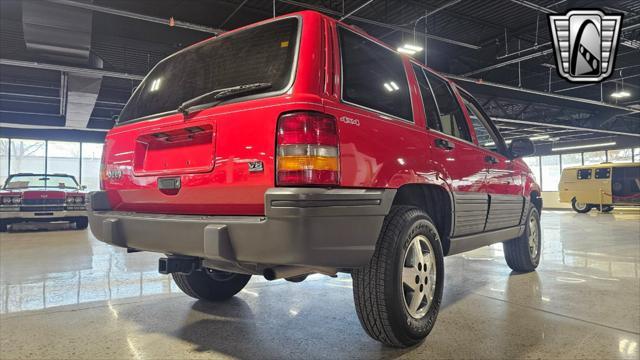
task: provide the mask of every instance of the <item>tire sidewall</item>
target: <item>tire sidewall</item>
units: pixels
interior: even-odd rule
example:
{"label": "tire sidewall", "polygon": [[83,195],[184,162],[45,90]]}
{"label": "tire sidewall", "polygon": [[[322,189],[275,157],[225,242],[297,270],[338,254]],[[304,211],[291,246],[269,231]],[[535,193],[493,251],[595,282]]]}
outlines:
{"label": "tire sidewall", "polygon": [[523,235],[524,241],[521,242],[525,244],[526,248],[527,246],[527,251],[529,251],[528,244],[528,236],[530,232],[530,220],[533,215],[536,219],[537,234],[538,240],[537,238],[538,244],[538,250],[535,258],[529,257],[533,267],[536,268],[539,264],[541,256],[542,250],[542,237],[540,220],[540,216],[538,210],[532,206],[527,217],[525,231]]}
{"label": "tire sidewall", "polygon": [[[389,275],[393,279],[393,284],[390,288],[391,292],[387,294],[388,300],[392,307],[393,316],[391,316],[392,326],[404,329],[401,333],[407,335],[410,339],[401,339],[402,342],[418,342],[427,336],[435,323],[438,314],[443,292],[444,274],[444,265],[442,248],[438,232],[431,219],[425,214],[419,211],[414,211],[409,221],[407,221],[400,237],[396,242],[394,252],[394,264]],[[404,255],[413,238],[418,235],[424,235],[429,241],[434,252],[436,265],[436,285],[433,299],[427,314],[420,319],[413,318],[406,309],[404,302],[402,279],[402,270],[404,266]]]}
{"label": "tire sidewall", "polygon": [[577,208],[576,204],[577,202],[576,198],[573,198],[571,203],[573,210],[577,212],[578,213],[587,213],[591,210],[591,206],[589,204],[585,204],[585,207],[582,209]]}

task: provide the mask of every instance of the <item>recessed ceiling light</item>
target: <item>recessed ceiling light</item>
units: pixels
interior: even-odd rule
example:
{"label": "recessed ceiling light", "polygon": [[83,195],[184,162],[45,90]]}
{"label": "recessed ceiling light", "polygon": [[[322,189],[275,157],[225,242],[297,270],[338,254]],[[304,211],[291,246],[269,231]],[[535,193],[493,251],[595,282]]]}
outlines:
{"label": "recessed ceiling light", "polygon": [[628,91],[622,90],[621,91],[617,91],[611,94],[611,97],[618,98],[622,98],[631,96],[631,95]]}

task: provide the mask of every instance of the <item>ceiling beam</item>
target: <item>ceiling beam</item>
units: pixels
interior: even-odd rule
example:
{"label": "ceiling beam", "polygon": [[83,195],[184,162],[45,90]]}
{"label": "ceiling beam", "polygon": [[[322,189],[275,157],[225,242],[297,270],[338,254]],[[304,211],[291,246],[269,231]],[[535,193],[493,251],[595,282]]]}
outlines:
{"label": "ceiling beam", "polygon": [[224,30],[177,20],[173,20],[173,25],[170,24],[171,19],[160,18],[112,8],[96,5],[88,3],[70,0],[46,0],[53,3],[75,7],[113,15],[121,16],[135,19],[150,22],[198,31],[203,32],[210,33],[214,35],[218,35],[224,32]]}
{"label": "ceiling beam", "polygon": [[6,65],[40,69],[76,73],[86,75],[110,77],[141,81],[145,76],[132,74],[116,72],[104,70],[78,67],[43,63],[25,61],[8,59],[0,59],[0,65]]}
{"label": "ceiling beam", "polygon": [[555,124],[549,123],[543,123],[532,121],[520,120],[514,119],[496,118],[492,118],[493,121],[518,124],[540,126],[544,126],[553,128],[566,129],[606,134],[615,135],[629,136],[636,137],[640,138],[640,134],[636,133],[631,133],[609,130],[597,129],[566,125]]}
{"label": "ceiling beam", "polygon": [[[409,34],[414,34],[413,30],[396,25],[388,24],[378,21],[354,16],[350,16],[349,20],[365,23],[376,26],[395,30]],[[279,2],[321,12],[335,16],[342,16],[341,12],[314,5],[292,0],[276,0]],[[430,34],[426,34],[423,32],[416,32],[416,34],[427,37],[434,40],[476,50],[480,49],[480,47],[475,45],[470,44]]]}

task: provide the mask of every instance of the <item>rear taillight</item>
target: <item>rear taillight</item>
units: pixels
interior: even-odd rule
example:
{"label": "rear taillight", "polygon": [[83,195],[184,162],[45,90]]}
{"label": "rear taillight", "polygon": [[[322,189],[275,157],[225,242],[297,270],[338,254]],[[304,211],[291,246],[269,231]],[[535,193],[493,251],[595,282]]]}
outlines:
{"label": "rear taillight", "polygon": [[339,185],[339,155],[337,125],[334,117],[324,114],[312,112],[296,112],[281,116],[278,123],[277,142],[277,185],[283,186],[300,185]]}

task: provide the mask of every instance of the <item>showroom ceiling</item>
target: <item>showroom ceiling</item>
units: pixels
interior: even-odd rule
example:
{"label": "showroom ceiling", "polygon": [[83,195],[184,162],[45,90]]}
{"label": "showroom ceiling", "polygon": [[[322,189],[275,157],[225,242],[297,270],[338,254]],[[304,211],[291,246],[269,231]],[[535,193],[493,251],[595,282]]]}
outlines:
{"label": "showroom ceiling", "polygon": [[[358,0],[354,1],[318,0],[277,0],[274,5],[277,15],[312,8],[337,18],[350,14],[345,20],[395,47],[415,40],[423,45],[425,29],[427,34],[427,65],[441,72],[454,75],[457,82],[474,94],[509,136],[534,135],[544,132],[553,134],[546,142],[592,139],[607,137],[637,142],[638,138],[626,135],[640,135],[640,2],[632,0],[606,2],[605,11],[623,13],[622,37],[613,75],[601,85],[574,85],[558,77],[550,44],[547,15],[576,7],[602,7],[602,1],[514,0],[479,1],[473,0]],[[87,2],[68,0],[44,0],[26,5],[21,1],[0,1],[0,126],[3,132],[25,133],[53,125],[54,129],[75,128],[74,133],[103,131],[112,127],[114,120],[142,76],[162,58],[184,47],[222,31],[236,28],[273,16],[274,2],[267,0],[174,0],[152,1],[98,0]],[[56,35],[33,37],[34,29],[57,21],[71,28]],[[609,95],[623,84],[633,96],[617,102]],[[92,15],[90,23],[71,20],[84,12]],[[53,7],[42,16],[38,17],[38,6]],[[427,13],[426,29],[424,19],[414,22]],[[86,114],[87,103],[94,109]],[[419,60],[424,61],[424,54],[418,53]]]}

